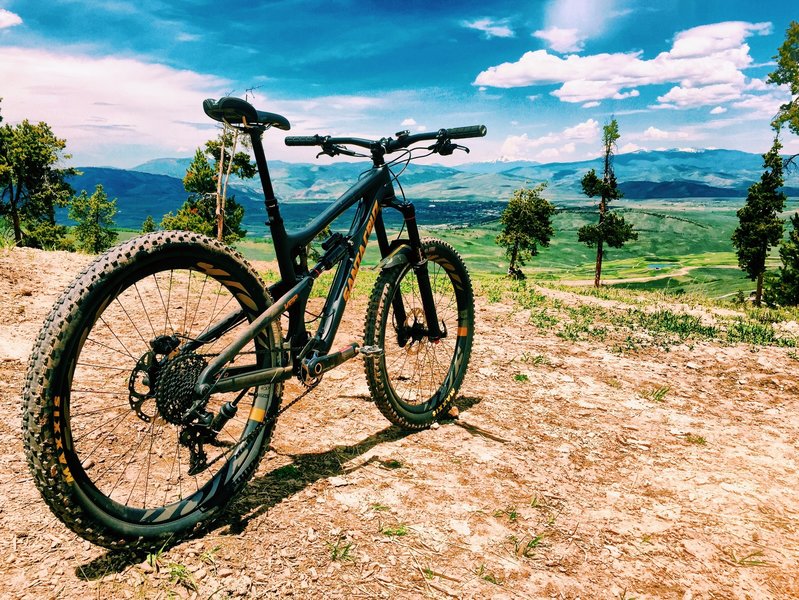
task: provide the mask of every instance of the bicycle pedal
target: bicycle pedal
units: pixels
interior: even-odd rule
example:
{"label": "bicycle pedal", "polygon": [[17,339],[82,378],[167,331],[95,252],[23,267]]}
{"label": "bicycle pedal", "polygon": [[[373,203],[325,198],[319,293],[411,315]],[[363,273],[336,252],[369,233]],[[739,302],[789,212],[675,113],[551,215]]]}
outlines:
{"label": "bicycle pedal", "polygon": [[362,346],[359,348],[359,352],[364,358],[368,358],[377,356],[383,353],[383,349],[377,346],[371,345],[373,346]]}

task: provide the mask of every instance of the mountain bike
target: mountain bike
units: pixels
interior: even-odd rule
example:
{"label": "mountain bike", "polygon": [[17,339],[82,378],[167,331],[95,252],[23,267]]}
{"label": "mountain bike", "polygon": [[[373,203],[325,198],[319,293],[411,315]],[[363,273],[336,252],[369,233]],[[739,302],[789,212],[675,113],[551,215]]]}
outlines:
{"label": "mountain bike", "polygon": [[[445,241],[420,237],[413,204],[406,199],[394,169],[424,155],[449,155],[461,147],[452,140],[485,136],[484,125],[411,134],[407,130],[379,140],[315,135],[284,138],[288,146],[317,146],[324,155],[367,156],[373,163],[347,191],[299,230],[287,232],[270,177],[260,136],[269,128],[291,129],[286,117],[258,110],[242,99],[227,97],[203,102],[207,116],[237,128],[250,139],[261,182],[280,279],[268,287],[239,253],[211,238],[185,231],[158,231],[138,237],[111,249],[84,270],[57,301],[34,344],[24,392],[23,426],[25,453],[37,487],[55,515],[77,534],[101,546],[150,548],[185,535],[226,506],[252,476],[268,445],[280,408],[284,381],[295,377],[309,390],[318,385],[327,371],[357,356],[363,357],[368,385],[376,406],[392,423],[409,430],[425,429],[450,409],[467,370],[474,331],[473,296],[469,274],[459,254]],[[332,347],[372,232],[380,248],[379,272],[367,306],[362,344]],[[306,316],[310,291],[323,272],[336,269],[314,333],[309,332]],[[355,210],[348,233],[334,232],[322,242],[322,256],[310,267],[308,249],[310,242],[351,207]],[[387,208],[399,211],[403,226],[391,240],[381,214]]]}

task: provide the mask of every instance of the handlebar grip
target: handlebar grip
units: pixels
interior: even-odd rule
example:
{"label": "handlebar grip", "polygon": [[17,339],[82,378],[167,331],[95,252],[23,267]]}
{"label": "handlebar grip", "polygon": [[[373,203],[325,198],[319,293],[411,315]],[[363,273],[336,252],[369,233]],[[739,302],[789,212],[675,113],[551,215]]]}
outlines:
{"label": "handlebar grip", "polygon": [[460,127],[445,129],[448,138],[453,139],[457,139],[477,137],[481,137],[486,136],[487,130],[485,125],[476,125],[472,126]]}
{"label": "handlebar grip", "polygon": [[319,145],[322,139],[318,134],[313,136],[287,136],[284,141],[286,146],[314,146]]}

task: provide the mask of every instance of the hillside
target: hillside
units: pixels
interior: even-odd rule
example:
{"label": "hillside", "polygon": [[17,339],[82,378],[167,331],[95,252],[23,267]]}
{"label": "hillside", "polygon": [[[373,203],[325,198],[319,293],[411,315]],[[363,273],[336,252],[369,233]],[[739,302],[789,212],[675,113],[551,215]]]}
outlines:
{"label": "hillside", "polygon": [[[727,150],[706,150],[699,152],[671,151],[641,152],[618,155],[615,160],[615,169],[621,188],[627,200],[705,198],[744,198],[749,185],[759,179],[762,169],[762,156]],[[446,202],[493,203],[506,201],[514,189],[526,184],[548,181],[548,195],[560,204],[586,203],[580,192],[580,179],[590,168],[601,169],[599,159],[581,162],[540,164],[526,162],[465,164],[457,167],[411,164],[401,178],[407,196],[418,201],[426,200],[440,206]],[[137,228],[148,214],[158,216],[179,206],[187,197],[180,182],[191,159],[185,158],[152,160],[131,170],[81,167],[83,174],[71,180],[73,188],[92,190],[97,183],[102,183],[110,197],[118,198],[119,213],[117,219],[118,226]],[[269,164],[278,198],[285,202],[331,201],[344,192],[369,163],[342,162],[331,164],[288,163],[276,159]],[[238,200],[247,208],[250,229],[262,225],[260,182],[256,179],[246,181],[234,180],[232,186]],[[786,194],[799,197],[799,173],[790,173],[786,179]],[[449,206],[443,215],[428,215],[432,223],[461,223],[462,214],[448,216]],[[487,210],[486,216],[497,211]]]}
{"label": "hillside", "polygon": [[[53,518],[34,487],[24,459],[20,435],[19,406],[27,358],[42,321],[64,286],[88,263],[89,256],[22,249],[0,250],[0,303],[4,308],[0,331],[0,473],[0,529],[0,596],[13,598],[246,597],[283,598],[799,598],[799,501],[796,494],[799,428],[796,313],[758,313],[705,304],[695,297],[679,303],[654,294],[514,286],[497,277],[477,280],[475,347],[467,378],[456,403],[460,414],[433,429],[409,435],[389,426],[371,402],[358,358],[325,375],[324,383],[281,417],[270,447],[252,481],[216,524],[194,539],[162,548],[148,563],[143,555],[108,552],[82,541]],[[337,343],[359,340],[369,288],[362,279],[356,288]],[[289,401],[303,389],[290,381],[284,395]]]}

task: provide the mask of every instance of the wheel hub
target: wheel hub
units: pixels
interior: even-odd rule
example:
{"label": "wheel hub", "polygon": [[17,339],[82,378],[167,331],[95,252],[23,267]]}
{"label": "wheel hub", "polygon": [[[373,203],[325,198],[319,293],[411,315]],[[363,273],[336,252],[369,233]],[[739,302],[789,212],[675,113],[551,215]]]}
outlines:
{"label": "wheel hub", "polygon": [[408,354],[417,354],[422,351],[423,344],[427,339],[427,329],[425,323],[425,316],[422,308],[414,308],[408,314],[405,321],[404,327],[407,338],[405,349]]}

